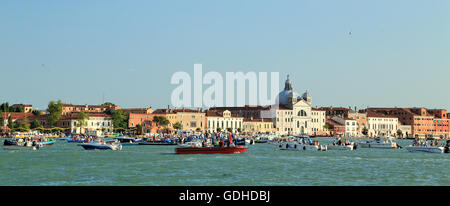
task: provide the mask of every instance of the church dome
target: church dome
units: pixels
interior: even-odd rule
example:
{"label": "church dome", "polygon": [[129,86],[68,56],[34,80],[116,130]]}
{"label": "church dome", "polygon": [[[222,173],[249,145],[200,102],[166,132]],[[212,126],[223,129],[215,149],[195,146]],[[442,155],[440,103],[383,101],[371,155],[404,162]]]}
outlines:
{"label": "church dome", "polygon": [[277,102],[282,105],[286,105],[293,101],[290,99],[294,99],[297,100],[301,97],[294,91],[293,92],[292,83],[288,75],[285,83],[285,87],[283,91],[280,92],[277,97]]}
{"label": "church dome", "polygon": [[308,100],[306,99],[311,99],[311,96],[309,92],[307,90],[302,96],[303,99]]}

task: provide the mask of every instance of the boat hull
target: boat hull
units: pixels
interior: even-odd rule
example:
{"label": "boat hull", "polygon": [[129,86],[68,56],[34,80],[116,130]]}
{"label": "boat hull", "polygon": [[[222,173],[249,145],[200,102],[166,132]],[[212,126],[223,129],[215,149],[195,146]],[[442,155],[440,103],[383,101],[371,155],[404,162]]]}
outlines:
{"label": "boat hull", "polygon": [[327,150],[348,150],[350,151],[354,150],[354,146],[350,145],[344,145],[346,146],[338,145],[327,145]]}
{"label": "boat hull", "polygon": [[323,145],[313,145],[294,143],[280,143],[277,147],[281,150],[285,150],[304,151],[325,151],[327,150],[327,146]]}
{"label": "boat hull", "polygon": [[419,146],[409,146],[404,149],[406,149],[410,152],[419,152],[436,153],[444,153],[445,149],[444,147],[435,147]]}
{"label": "boat hull", "polygon": [[85,144],[81,143],[83,144],[78,144],[78,145],[83,147],[86,150],[121,150],[121,148],[120,146],[110,145],[97,144],[83,143]]}
{"label": "boat hull", "polygon": [[249,148],[241,147],[178,147],[180,148],[175,148],[175,152],[178,154],[227,154],[242,153],[246,152]]}
{"label": "boat hull", "polygon": [[397,147],[395,143],[383,143],[379,144],[375,143],[358,143],[358,145],[362,148],[371,148],[388,149],[396,149]]}

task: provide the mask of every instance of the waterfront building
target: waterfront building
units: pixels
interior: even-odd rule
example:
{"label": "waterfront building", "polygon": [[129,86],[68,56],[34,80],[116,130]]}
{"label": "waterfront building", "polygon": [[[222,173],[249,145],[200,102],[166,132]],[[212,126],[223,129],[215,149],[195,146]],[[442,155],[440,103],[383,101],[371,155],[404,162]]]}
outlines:
{"label": "waterfront building", "polygon": [[276,102],[278,103],[278,107],[273,107],[274,112],[275,116],[273,119],[274,124],[277,130],[277,133],[281,135],[311,135],[312,133],[311,118],[312,120],[312,98],[310,94],[306,91],[302,96],[298,95],[293,89],[292,84],[288,74],[285,84],[285,89],[278,94]]}
{"label": "waterfront building", "polygon": [[249,105],[248,105],[246,105],[242,107],[214,107],[210,108],[210,110],[214,110],[223,111],[227,110],[231,112],[233,115],[237,115],[242,117],[246,119],[255,118],[261,118],[263,112],[269,110],[270,106]]}
{"label": "waterfront building", "polygon": [[206,112],[207,124],[207,132],[211,132],[228,131],[230,131],[230,129],[232,133],[242,132],[243,126],[243,120],[244,118],[235,114],[233,114],[228,110],[223,111],[217,110],[207,110]]}
{"label": "waterfront building", "polygon": [[157,114],[166,116],[170,123],[170,126],[173,126],[174,123],[180,122],[182,126],[182,130],[185,131],[195,132],[199,131],[201,132],[205,132],[207,127],[206,118],[206,113],[199,108],[197,109],[187,109],[183,108],[179,109],[175,108],[176,109],[171,109],[170,106],[166,109],[158,109],[153,112],[153,114]]}
{"label": "waterfront building", "polygon": [[360,136],[364,136],[363,132],[365,127],[367,130],[368,126],[367,114],[365,113],[356,112],[356,108],[355,110],[351,110],[347,115],[347,118],[351,119],[356,120],[357,128],[357,135]]}
{"label": "waterfront building", "polygon": [[150,108],[123,108],[117,109],[123,111],[128,114],[134,113],[135,114],[150,114],[154,112],[153,108],[149,107]]}
{"label": "waterfront building", "polygon": [[267,118],[251,118],[249,119],[244,119],[243,122],[243,131],[244,133],[257,134],[263,134],[274,133],[276,132],[276,128],[275,128],[271,119]]}
{"label": "waterfront building", "polygon": [[318,136],[327,135],[328,133],[328,129],[327,131],[324,127],[326,123],[326,111],[315,108],[312,108],[311,111],[311,125],[312,135]]}
{"label": "waterfront building", "polygon": [[358,136],[358,130],[357,121],[353,119],[347,118],[345,117],[335,116],[330,119],[332,120],[340,124],[340,125],[344,125],[344,130],[343,135],[346,137],[354,137]]}
{"label": "waterfront building", "polygon": [[441,109],[429,110],[425,108],[368,108],[363,111],[369,111],[373,113],[377,113],[392,116],[397,117],[401,125],[411,125],[411,134],[415,137],[424,138],[429,137],[444,138],[448,138],[450,130],[449,129],[449,122],[446,110]]}
{"label": "waterfront building", "polygon": [[408,138],[412,137],[412,126],[410,125],[406,125],[400,124],[399,126],[399,130],[397,130],[401,132],[401,135],[396,134],[398,138]]}
{"label": "waterfront building", "polygon": [[334,120],[330,118],[329,117],[326,121],[327,126],[328,125],[330,133],[330,135],[334,136],[343,137],[345,133],[345,125]]}
{"label": "waterfront building", "polygon": [[88,113],[89,117],[86,121],[86,126],[81,126],[77,118],[78,113],[71,113],[70,115],[62,117],[58,122],[63,128],[69,126],[71,133],[84,134],[93,135],[97,136],[110,135],[113,133],[113,124],[112,117],[106,114],[98,113]]}
{"label": "waterfront building", "polygon": [[399,122],[397,117],[385,115],[380,113],[371,112],[367,112],[368,126],[368,136],[371,137],[375,137],[383,135],[392,136],[396,136],[397,131],[399,126]]}
{"label": "waterfront building", "polygon": [[87,105],[89,104],[83,105],[63,104],[62,107],[62,114],[65,115],[69,114],[73,112],[77,112],[94,113],[102,113],[107,111],[108,109],[113,110],[118,110],[122,108],[120,106],[104,105]]}

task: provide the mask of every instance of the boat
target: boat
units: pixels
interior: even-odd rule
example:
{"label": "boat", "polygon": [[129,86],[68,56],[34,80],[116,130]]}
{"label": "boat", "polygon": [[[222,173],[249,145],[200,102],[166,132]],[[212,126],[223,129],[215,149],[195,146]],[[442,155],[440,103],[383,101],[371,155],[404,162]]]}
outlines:
{"label": "boat", "polygon": [[411,145],[404,148],[410,152],[420,152],[437,153],[444,153],[445,149],[444,147],[436,146],[423,145],[417,146],[413,146]]}
{"label": "boat", "polygon": [[235,140],[234,143],[234,144],[239,146],[254,145],[255,143],[256,142],[252,139],[243,138],[239,138]]}
{"label": "boat", "polygon": [[42,144],[35,141],[28,141],[22,142],[11,140],[5,140],[3,145],[3,149],[10,150],[17,150],[26,149],[39,150],[39,149],[44,146]]}
{"label": "boat", "polygon": [[240,146],[236,146],[234,147],[179,147],[175,148],[175,152],[178,154],[228,154],[243,153],[247,151],[249,149],[246,147]]}
{"label": "boat", "polygon": [[170,139],[160,140],[155,140],[150,138],[148,139],[144,139],[144,141],[141,141],[137,144],[142,145],[153,145],[168,146],[177,145],[177,142],[174,140]]}
{"label": "boat", "polygon": [[380,148],[387,149],[402,148],[395,142],[393,137],[385,136],[380,136],[382,137],[378,137],[372,140],[368,140],[364,142],[358,142],[357,144],[362,148]]}
{"label": "boat", "polygon": [[318,141],[311,141],[309,137],[300,137],[294,141],[290,141],[282,142],[278,144],[278,148],[281,150],[286,150],[305,151],[325,151],[327,150],[327,146],[325,145],[320,145]]}
{"label": "boat", "polygon": [[120,145],[127,146],[134,145],[138,145],[138,143],[139,141],[134,138],[128,137],[118,136],[120,137],[116,137],[112,139],[116,140],[122,144]]}
{"label": "boat", "polygon": [[44,146],[48,146],[52,145],[57,141],[55,140],[50,140],[46,141],[40,141],[38,142]]}
{"label": "boat", "polygon": [[327,150],[351,150],[349,151],[355,150],[357,149],[357,145],[353,142],[341,141],[343,140],[338,139],[337,143],[336,141],[327,145]]}
{"label": "boat", "polygon": [[445,149],[448,145],[448,140],[446,145],[441,144],[440,146],[437,141],[436,139],[436,141],[433,145],[433,143],[430,144],[426,141],[428,140],[417,140],[417,139],[413,141],[412,145],[410,145],[404,148],[410,152],[419,152],[438,153],[444,153],[446,149]]}
{"label": "boat", "polygon": [[106,142],[100,139],[101,140],[96,140],[95,142],[83,143],[79,143],[78,146],[82,146],[85,150],[122,150],[122,144],[121,146],[120,142],[112,141],[106,141]]}
{"label": "boat", "polygon": [[66,141],[69,143],[86,143],[90,142],[86,139],[70,139]]}

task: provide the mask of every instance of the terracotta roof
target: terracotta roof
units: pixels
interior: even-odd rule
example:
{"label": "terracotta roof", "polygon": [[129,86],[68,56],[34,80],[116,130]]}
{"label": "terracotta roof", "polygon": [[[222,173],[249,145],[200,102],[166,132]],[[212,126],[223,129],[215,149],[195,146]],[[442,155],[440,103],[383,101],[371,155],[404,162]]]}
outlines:
{"label": "terracotta roof", "polygon": [[272,120],[268,118],[256,118],[252,119],[244,119],[243,122],[272,122]]}

